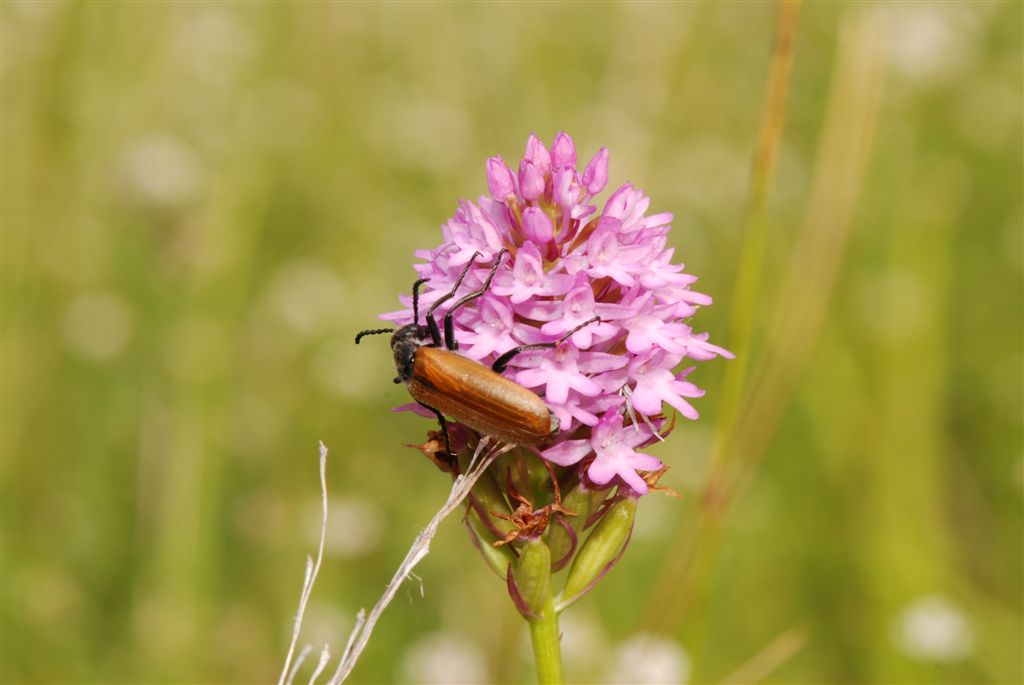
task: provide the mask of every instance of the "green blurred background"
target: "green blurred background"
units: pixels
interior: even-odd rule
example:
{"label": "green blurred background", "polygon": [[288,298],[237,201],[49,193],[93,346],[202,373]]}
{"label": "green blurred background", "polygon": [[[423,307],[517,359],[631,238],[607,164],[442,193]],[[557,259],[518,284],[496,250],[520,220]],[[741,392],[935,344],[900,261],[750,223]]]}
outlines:
{"label": "green blurred background", "polygon": [[[785,128],[766,208],[750,217],[750,167],[764,106],[779,9],[775,4],[326,4],[6,2],[2,3],[2,665],[4,682],[270,682],[283,661],[307,555],[319,529],[318,439],[328,444],[331,515],[326,559],[306,620],[304,640],[340,649],[357,609],[373,603],[418,530],[445,497],[449,483],[427,460],[401,445],[422,439],[425,421],[388,410],[403,401],[385,343],[353,347],[352,335],[390,309],[412,281],[412,250],[434,246],[458,199],[485,193],[484,160],[493,153],[516,160],[531,130],[548,142],[559,129],[572,133],[584,160],[604,144],[612,150],[611,184],[632,180],[653,197],[652,211],[674,211],[677,254],[717,303],[697,315],[697,326],[728,347],[734,319],[753,324],[744,375],[720,361],[702,365],[694,379],[707,390],[700,422],[682,424],[658,454],[673,466],[666,479],[684,498],[645,497],[631,549],[606,581],[562,620],[567,673],[578,682],[658,680],[820,683],[1021,683],[1024,562],[1022,135],[1022,3],[805,4],[800,13]],[[353,679],[358,682],[531,681],[523,622],[454,519],[444,525],[420,576],[385,614]],[[748,269],[755,299],[736,311],[737,263]],[[725,464],[730,506],[716,507],[715,473]],[[721,404],[734,380],[739,410]],[[655,635],[637,659],[639,634]]]}

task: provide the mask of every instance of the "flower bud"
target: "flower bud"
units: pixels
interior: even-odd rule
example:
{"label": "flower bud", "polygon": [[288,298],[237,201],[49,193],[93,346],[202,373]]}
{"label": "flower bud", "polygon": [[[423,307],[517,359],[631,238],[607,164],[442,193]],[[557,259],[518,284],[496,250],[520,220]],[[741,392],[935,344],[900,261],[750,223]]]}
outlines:
{"label": "flower bud", "polygon": [[488,189],[492,197],[499,202],[505,203],[508,197],[515,194],[515,178],[512,172],[500,156],[495,156],[488,159],[486,165],[486,172]]}
{"label": "flower bud", "polygon": [[552,199],[556,205],[564,209],[572,208],[578,201],[580,196],[580,186],[574,170],[567,167],[555,173],[553,182]]}
{"label": "flower bud", "polygon": [[536,243],[541,244],[549,242],[554,237],[554,228],[550,218],[541,208],[532,206],[524,208],[522,219],[524,232],[527,238]]}
{"label": "flower bud", "polygon": [[564,132],[559,132],[552,143],[550,156],[551,158],[551,167],[554,172],[564,168],[576,169],[576,152],[574,144],[571,137]]}
{"label": "flower bud", "polygon": [[560,612],[588,592],[619,559],[632,529],[636,511],[637,501],[634,497],[627,497],[613,504],[603,516],[577,554],[570,571],[557,608]]}
{"label": "flower bud", "polygon": [[539,617],[543,610],[543,606],[549,595],[551,552],[545,543],[539,538],[527,540],[520,551],[520,555],[514,574],[509,575],[509,590],[522,615],[530,621]]}
{"label": "flower bud", "polygon": [[542,177],[548,174],[551,169],[551,159],[548,150],[539,139],[532,132],[528,139],[523,159],[533,164]]}
{"label": "flower bud", "polygon": [[503,578],[507,577],[508,570],[515,561],[514,555],[508,546],[493,546],[496,539],[492,532],[482,520],[477,511],[471,508],[466,517],[467,530],[473,543],[487,564],[498,576]]}
{"label": "flower bud", "polygon": [[607,183],[608,177],[609,153],[607,147],[602,147],[587,165],[583,173],[581,181],[582,184],[590,195],[595,195],[601,192]]}
{"label": "flower bud", "polygon": [[543,174],[536,165],[525,159],[521,161],[518,174],[521,194],[526,201],[533,201],[539,198],[544,193],[546,182]]}

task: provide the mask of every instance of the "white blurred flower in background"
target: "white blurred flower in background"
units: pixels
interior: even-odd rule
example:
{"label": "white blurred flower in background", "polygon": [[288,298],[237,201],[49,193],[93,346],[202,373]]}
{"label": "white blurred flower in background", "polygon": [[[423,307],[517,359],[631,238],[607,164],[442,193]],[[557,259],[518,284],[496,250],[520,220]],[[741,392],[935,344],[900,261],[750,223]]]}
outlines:
{"label": "white blurred flower in background", "polygon": [[134,317],[125,299],[117,293],[97,291],[81,293],[71,301],[64,314],[64,332],[68,345],[74,353],[90,361],[108,361],[117,357],[123,352],[131,337],[134,326]]}
{"label": "white blurred flower in background", "polygon": [[913,659],[920,661],[939,662],[950,662],[962,660],[973,652],[975,642],[973,629],[968,618],[960,608],[948,599],[938,595],[931,595],[919,598],[908,604],[894,623],[892,629],[892,639],[897,648]]}
{"label": "white blurred flower in background", "polygon": [[139,200],[154,205],[167,208],[177,208],[195,199],[205,182],[205,173],[200,159],[194,149],[179,137],[165,132],[155,132],[134,139],[127,143],[122,152],[120,169],[122,178],[129,191]]}
{"label": "white blurred flower in background", "polygon": [[663,684],[668,685],[683,685],[688,682],[691,674],[691,663],[686,651],[677,642],[663,637],[647,634],[637,634],[618,646],[614,660],[615,664],[608,680],[609,684],[634,685],[640,684],[651,685]]}
{"label": "white blurred flower in background", "polygon": [[401,673],[397,680],[415,685],[459,685],[481,683],[486,683],[492,680],[488,675],[485,657],[480,647],[467,636],[448,632],[438,632],[423,637],[412,645],[402,660]]}
{"label": "white blurred flower in background", "polygon": [[[342,497],[336,496],[331,498],[328,504],[327,534],[325,540],[325,554],[336,557],[349,558],[367,554],[376,547],[384,527],[384,516],[381,507],[367,497]],[[321,500],[317,498],[309,501],[305,507],[304,516],[306,523],[304,527],[308,535],[307,543],[314,547],[318,544],[322,519]]]}

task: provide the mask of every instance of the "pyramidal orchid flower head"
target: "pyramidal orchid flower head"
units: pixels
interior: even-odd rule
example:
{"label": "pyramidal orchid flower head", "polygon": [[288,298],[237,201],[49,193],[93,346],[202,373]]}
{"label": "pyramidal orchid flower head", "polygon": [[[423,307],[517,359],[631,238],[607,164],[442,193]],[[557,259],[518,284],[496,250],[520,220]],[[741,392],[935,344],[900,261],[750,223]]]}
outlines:
{"label": "pyramidal orchid flower head", "polygon": [[[696,278],[684,272],[667,243],[672,217],[670,213],[647,214],[651,199],[628,182],[612,191],[599,214],[591,199],[608,185],[610,151],[602,147],[579,174],[575,142],[564,132],[557,135],[549,148],[531,134],[516,174],[500,156],[488,158],[485,167],[489,196],[461,203],[442,229],[442,242],[432,249],[415,252],[421,262],[413,267],[425,281],[420,300],[422,308],[446,294],[476,252],[462,286],[467,293],[482,286],[501,249],[508,250],[486,295],[455,311],[454,330],[462,354],[488,366],[512,346],[555,341],[595,315],[601,319],[577,331],[558,347],[517,355],[503,374],[540,395],[560,421],[560,431],[539,454],[552,465],[579,469],[579,477],[595,488],[615,486],[633,498],[649,491],[644,476],[663,467],[659,460],[642,449],[660,439],[668,406],[691,420],[699,416],[691,401],[704,394],[689,378],[694,363],[733,355],[692,328],[689,317],[712,299],[691,289]],[[413,322],[412,298],[401,296],[405,308],[381,316],[402,326]],[[442,316],[457,297],[437,308]]]}

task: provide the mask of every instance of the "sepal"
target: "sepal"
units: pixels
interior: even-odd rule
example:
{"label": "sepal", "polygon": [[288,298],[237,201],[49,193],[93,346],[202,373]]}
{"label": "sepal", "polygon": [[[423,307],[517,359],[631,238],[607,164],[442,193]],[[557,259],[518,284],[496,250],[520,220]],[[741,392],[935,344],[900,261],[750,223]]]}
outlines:
{"label": "sepal", "polygon": [[636,512],[637,498],[627,497],[616,502],[609,507],[590,535],[577,553],[562,593],[556,604],[556,611],[562,611],[590,591],[617,562],[627,546],[632,530]]}

